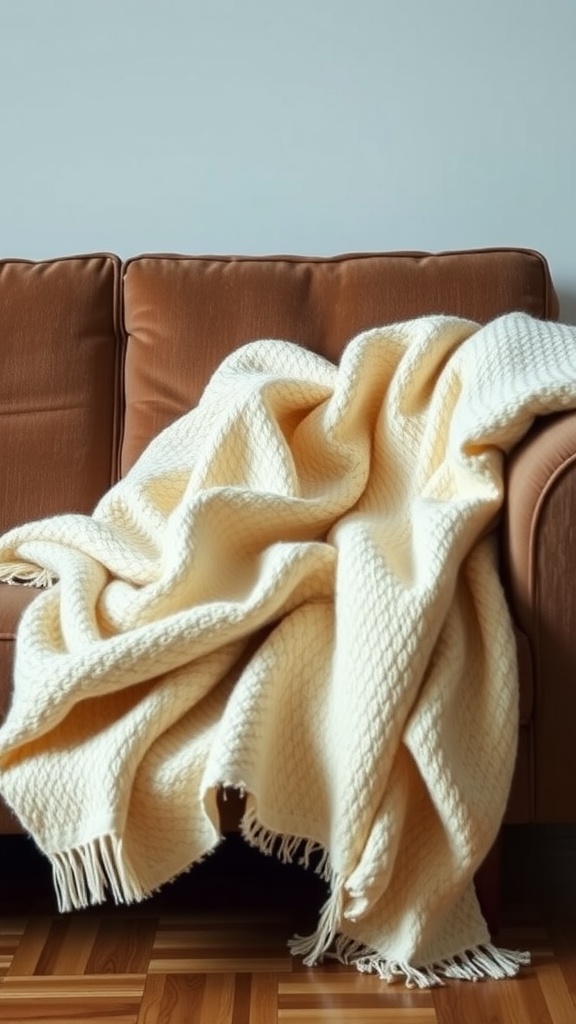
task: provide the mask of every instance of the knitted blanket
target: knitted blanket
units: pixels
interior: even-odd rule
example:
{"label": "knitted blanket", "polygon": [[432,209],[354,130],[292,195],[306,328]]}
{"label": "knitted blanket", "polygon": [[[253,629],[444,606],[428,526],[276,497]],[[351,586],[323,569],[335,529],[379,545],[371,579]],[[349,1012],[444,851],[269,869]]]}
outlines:
{"label": "knitted blanket", "polygon": [[492,945],[474,893],[473,876],[496,836],[505,808],[514,763],[517,728],[517,683],[513,634],[496,567],[492,529],[503,498],[503,458],[538,415],[576,406],[576,329],[513,314],[483,327],[461,319],[433,317],[368,331],[349,341],[338,367],[288,341],[258,340],[234,352],[216,370],[197,407],[162,432],[90,516],[68,514],[15,528],[0,541],[0,579],[15,583],[51,583],[24,612],[17,638],[12,706],[0,732],[0,791],[51,862],[62,911],[106,899],[140,900],[214,849],[221,839],[216,798],[220,786],[237,787],[247,795],[243,835],[262,850],[315,867],[329,882],[330,894],[313,935],[294,939],[293,950],[312,964],[328,953],[389,979],[399,974],[411,984],[514,974],[525,957]]}

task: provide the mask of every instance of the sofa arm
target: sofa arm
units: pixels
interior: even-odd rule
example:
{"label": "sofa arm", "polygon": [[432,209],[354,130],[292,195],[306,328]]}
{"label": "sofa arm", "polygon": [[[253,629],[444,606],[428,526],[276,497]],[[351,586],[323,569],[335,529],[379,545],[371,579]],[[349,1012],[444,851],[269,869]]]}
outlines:
{"label": "sofa arm", "polygon": [[533,818],[540,822],[576,822],[576,790],[571,782],[576,765],[576,590],[573,573],[576,562],[576,412],[540,419],[508,459],[506,497],[503,524],[503,575],[515,621],[528,639],[532,655],[534,692],[533,719]]}

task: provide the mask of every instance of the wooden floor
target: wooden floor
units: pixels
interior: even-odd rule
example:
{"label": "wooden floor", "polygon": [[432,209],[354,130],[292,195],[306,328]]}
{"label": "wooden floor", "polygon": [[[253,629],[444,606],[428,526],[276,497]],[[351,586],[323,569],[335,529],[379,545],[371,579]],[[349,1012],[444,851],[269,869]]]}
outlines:
{"label": "wooden floor", "polygon": [[310,928],[325,894],[320,882],[298,869],[287,869],[253,853],[239,841],[228,841],[217,855],[151,900],[132,908],[101,907],[77,914],[57,915],[46,865],[25,840],[4,840],[0,900],[0,1022],[154,1024],[319,1024],[327,1022],[414,1024],[576,1024],[576,916],[570,899],[557,898],[514,901],[517,893],[504,906],[499,942],[514,948],[530,948],[534,963],[516,979],[505,982],[455,983],[432,991],[411,991],[333,964],[308,970],[288,953],[286,943],[294,930]]}

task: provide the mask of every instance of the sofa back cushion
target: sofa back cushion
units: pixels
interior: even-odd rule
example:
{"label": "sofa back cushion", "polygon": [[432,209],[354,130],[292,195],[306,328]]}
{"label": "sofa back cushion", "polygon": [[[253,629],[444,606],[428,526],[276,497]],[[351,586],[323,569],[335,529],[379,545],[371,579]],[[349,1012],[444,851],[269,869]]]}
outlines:
{"label": "sofa back cushion", "polygon": [[547,319],[558,315],[557,302],[545,260],[537,252],[515,249],[496,249],[440,254],[407,253],[355,254],[329,258],[283,257],[197,257],[151,254],[127,260],[124,277],[124,309],[127,344],[125,367],[126,409],[120,471],[126,472],[154,435],[196,403],[212,371],[231,350],[249,341],[265,337],[281,338],[302,344],[336,362],[346,342],[361,330],[430,313],[456,314],[484,322],[511,310],[522,310]]}
{"label": "sofa back cushion", "polygon": [[122,346],[118,312],[120,261],[115,256],[90,255],[44,261],[8,260],[0,261],[0,440],[3,498],[0,504],[0,534],[15,524],[65,511],[89,512],[116,476],[119,429],[120,370]]}

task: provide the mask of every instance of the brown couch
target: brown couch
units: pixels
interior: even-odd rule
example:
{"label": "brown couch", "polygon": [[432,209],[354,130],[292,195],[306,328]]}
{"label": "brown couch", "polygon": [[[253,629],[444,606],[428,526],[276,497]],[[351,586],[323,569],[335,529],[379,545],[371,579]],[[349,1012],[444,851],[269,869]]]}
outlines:
{"label": "brown couch", "polygon": [[[114,255],[99,254],[36,262],[9,259],[0,263],[0,446],[3,459],[0,533],[17,523],[69,510],[90,512],[100,496],[130,467],[152,436],[196,402],[211,371],[231,348],[263,335],[295,340],[336,361],[345,342],[361,329],[434,312],[460,314],[483,322],[515,308],[549,320],[558,316],[558,303],[545,259],[536,252],[515,248],[438,254],[412,253],[356,254],[331,258],[140,256],[124,262]],[[576,531],[571,511],[576,507],[576,415],[566,414],[539,422],[510,459],[507,498],[501,529],[503,575],[517,629],[521,674],[521,729],[516,772],[507,814],[509,822],[576,822],[576,790],[572,784],[576,706],[576,592],[569,567],[576,562]],[[21,609],[36,591],[0,584],[0,716],[10,700],[14,635]],[[5,807],[0,806],[0,833],[18,832],[18,826]]]}

